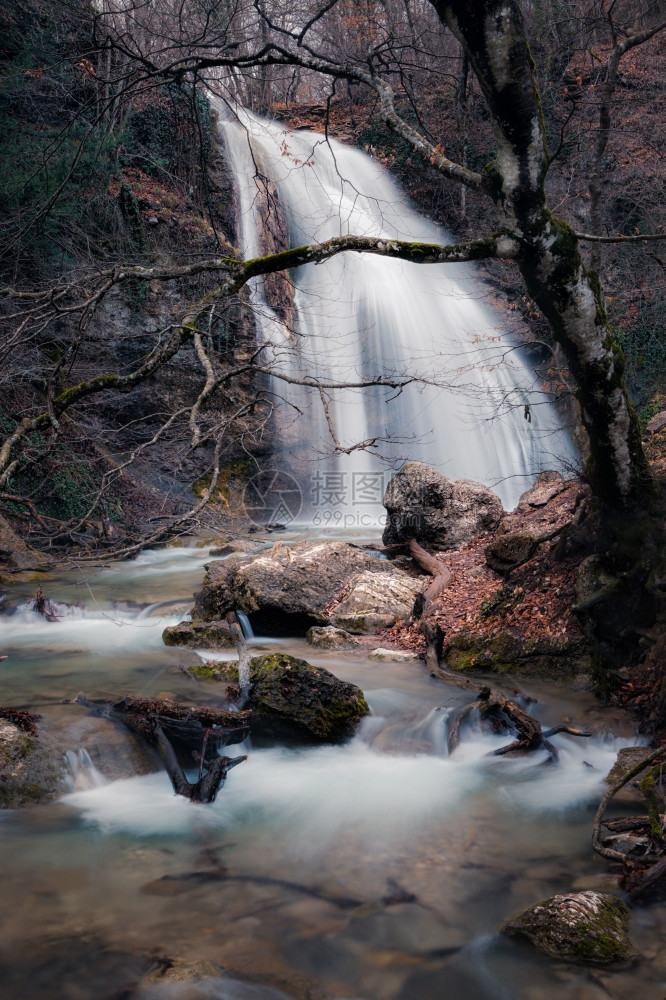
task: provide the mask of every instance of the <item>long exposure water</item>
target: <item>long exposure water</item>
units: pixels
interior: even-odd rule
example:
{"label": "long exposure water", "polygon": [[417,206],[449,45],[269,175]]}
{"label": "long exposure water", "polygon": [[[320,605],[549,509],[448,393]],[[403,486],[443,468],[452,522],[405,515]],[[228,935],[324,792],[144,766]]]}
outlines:
{"label": "long exposure water", "polygon": [[[452,478],[470,478],[493,486],[510,509],[538,471],[575,464],[574,450],[545,384],[544,372],[533,368],[505,335],[502,312],[492,306],[493,292],[471,265],[418,265],[362,253],[345,253],[325,262],[296,269],[290,275],[289,320],[275,312],[261,280],[252,285],[253,304],[267,360],[292,379],[319,378],[326,385],[337,382],[359,383],[376,377],[417,380],[399,392],[392,388],[326,390],[329,417],[342,448],[374,440],[368,450],[336,455],[320,393],[275,380],[273,390],[283,451],[278,460],[292,471],[315,503],[322,475],[352,478],[410,460],[425,461]],[[266,252],[265,231],[272,231],[279,247],[318,243],[344,234],[436,243],[451,243],[451,236],[415,213],[386,170],[362,151],[310,131],[289,129],[240,109],[233,114],[218,102],[221,134],[238,193],[239,240],[246,259]],[[381,513],[381,495],[375,513]]]}
{"label": "long exposure water", "polygon": [[[532,709],[549,726],[566,717],[596,734],[586,742],[559,735],[560,764],[549,766],[539,754],[520,760],[484,756],[503,739],[469,731],[453,758],[446,754],[446,713],[468,695],[431,679],[421,664],[372,662],[364,652],[323,654],[299,639],[279,640],[279,648],[304,657],[363,687],[372,711],[353,740],[333,746],[249,742],[235,751],[248,753],[248,761],[233,770],[214,805],[194,805],[173,795],[167,776],[147,760],[128,731],[64,701],[82,690],[94,701],[121,695],[170,696],[196,705],[221,699],[215,685],[196,684],[179,670],[207,653],[163,646],[163,627],[182,618],[201,579],[208,551],[184,548],[147,552],[132,562],[101,570],[65,573],[48,583],[49,598],[77,605],[52,624],[29,611],[27,583],[9,594],[0,624],[4,705],[39,710],[49,731],[60,733],[70,763],[72,789],[59,802],[0,814],[2,846],[1,995],[9,1000],[73,1000],[119,996],[247,999],[353,997],[368,1000],[599,1000],[603,997],[661,999],[665,991],[664,912],[655,907],[635,911],[631,936],[647,957],[630,970],[592,972],[547,959],[496,934],[503,918],[554,893],[606,885],[607,866],[590,851],[591,817],[618,747],[638,742],[625,718],[597,706],[590,694],[529,687],[538,702]],[[129,990],[159,957],[217,962],[226,973],[202,984]],[[256,650],[276,648],[276,639],[251,639]]]}

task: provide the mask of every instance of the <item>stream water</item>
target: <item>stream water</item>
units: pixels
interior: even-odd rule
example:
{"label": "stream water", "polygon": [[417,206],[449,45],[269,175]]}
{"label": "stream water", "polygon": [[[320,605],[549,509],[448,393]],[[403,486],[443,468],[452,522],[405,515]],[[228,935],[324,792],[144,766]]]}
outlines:
{"label": "stream water", "polygon": [[[631,970],[592,972],[549,960],[495,933],[501,919],[558,891],[604,886],[607,870],[589,848],[593,811],[617,748],[637,741],[625,718],[598,707],[589,693],[529,688],[539,700],[532,708],[549,726],[566,717],[596,734],[586,742],[559,735],[560,764],[549,766],[539,754],[520,760],[484,756],[498,741],[470,730],[453,759],[446,756],[446,715],[466,694],[430,679],[420,663],[374,663],[363,653],[321,654],[299,639],[279,641],[279,646],[362,686],[372,710],[354,740],[333,746],[250,744],[232,750],[248,753],[211,806],[194,805],[174,795],[164,772],[142,773],[140,752],[126,730],[64,701],[82,688],[95,701],[126,693],[203,703],[218,696],[214,685],[197,685],[177,668],[199,660],[199,651],[164,647],[161,629],[182,618],[201,579],[207,551],[182,548],[143,553],[137,560],[107,569],[63,574],[48,583],[50,599],[79,604],[56,623],[47,623],[27,608],[28,584],[9,595],[15,613],[0,616],[0,648],[10,656],[2,665],[3,705],[36,709],[69,750],[72,791],[53,804],[0,813],[2,994],[8,1000],[74,1000],[123,996],[123,987],[140,979],[156,956],[213,961],[227,969],[225,976],[198,985],[145,988],[138,996],[249,1000],[330,996],[375,1000],[582,1000],[662,998],[666,989],[666,958],[660,946],[666,916],[658,907],[636,910],[631,935],[646,957]],[[253,638],[255,649],[276,648],[277,640]]]}

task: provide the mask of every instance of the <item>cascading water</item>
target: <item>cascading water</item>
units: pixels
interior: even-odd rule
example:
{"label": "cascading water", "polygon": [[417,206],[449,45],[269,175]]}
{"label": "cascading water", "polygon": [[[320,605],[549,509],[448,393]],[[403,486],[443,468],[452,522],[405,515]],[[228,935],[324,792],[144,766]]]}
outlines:
{"label": "cascading water", "polygon": [[[293,298],[289,325],[270,306],[261,279],[251,289],[260,334],[277,370],[293,378],[314,377],[327,382],[361,382],[378,376],[399,381],[411,375],[424,378],[399,391],[384,387],[333,389],[326,393],[330,419],[342,448],[350,448],[362,441],[374,441],[368,450],[336,455],[320,393],[275,381],[272,389],[286,404],[278,421],[282,450],[275,460],[294,474],[303,488],[306,514],[323,506],[380,512],[383,470],[407,460],[425,461],[452,478],[470,478],[491,485],[511,508],[537,471],[574,463],[573,446],[535,371],[530,371],[501,331],[501,318],[486,301],[491,292],[469,265],[421,265],[356,253],[345,253],[321,264],[305,266],[292,274]],[[316,243],[344,234],[445,243],[451,240],[438,228],[415,214],[385,170],[363,152],[313,132],[291,131],[239,109],[235,116],[220,106],[220,129],[239,195],[239,240],[245,258],[267,251],[262,235],[267,225],[279,229],[281,212],[288,232],[280,234],[292,246]],[[353,519],[339,522],[347,527],[356,526]]]}

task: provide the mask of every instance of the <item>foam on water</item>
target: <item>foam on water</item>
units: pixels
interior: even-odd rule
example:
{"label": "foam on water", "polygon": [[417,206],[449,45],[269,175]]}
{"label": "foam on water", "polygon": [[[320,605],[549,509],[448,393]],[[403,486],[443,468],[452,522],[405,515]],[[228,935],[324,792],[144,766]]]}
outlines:
{"label": "foam on water", "polygon": [[180,616],[141,617],[143,612],[91,610],[86,608],[55,606],[63,615],[55,622],[49,622],[27,605],[18,609],[15,614],[0,618],[0,647],[7,649],[22,647],[56,650],[61,649],[78,650],[100,655],[119,652],[141,651],[163,648],[162,632],[166,626],[178,624]]}
{"label": "foam on water", "polygon": [[506,736],[475,736],[463,742],[452,758],[431,754],[389,754],[379,752],[359,738],[346,745],[290,750],[279,748],[252,750],[247,762],[233,770],[214,804],[201,807],[173,794],[166,774],[152,774],[69,794],[62,801],[80,810],[84,819],[107,833],[128,832],[136,836],[183,835],[201,829],[270,831],[286,851],[311,857],[331,849],[339,839],[352,837],[370,844],[406,842],[414,828],[422,831],[457,814],[470,796],[482,791],[495,796],[499,807],[564,812],[597,797],[619,747],[632,743],[627,740],[588,740],[584,751],[561,741],[560,764],[546,766],[546,750],[516,759],[487,757],[489,751],[506,742]]}

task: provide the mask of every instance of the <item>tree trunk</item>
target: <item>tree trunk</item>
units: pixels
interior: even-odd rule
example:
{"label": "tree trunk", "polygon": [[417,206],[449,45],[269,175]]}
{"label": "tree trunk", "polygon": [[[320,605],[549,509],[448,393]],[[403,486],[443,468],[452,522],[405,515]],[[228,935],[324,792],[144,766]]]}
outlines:
{"label": "tree trunk", "polygon": [[655,486],[642,447],[638,420],[629,401],[623,377],[624,357],[611,332],[597,275],[584,266],[573,229],[553,216],[546,204],[544,184],[549,162],[544,125],[522,14],[517,0],[486,0],[482,6],[475,0],[430,0],[438,14],[462,44],[488,104],[494,126],[498,157],[484,171],[484,187],[497,207],[507,240],[515,242],[515,257],[529,293],[549,321],[555,340],[561,345],[576,385],[584,425],[591,441],[587,475],[597,497],[615,506],[648,504]]}

